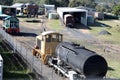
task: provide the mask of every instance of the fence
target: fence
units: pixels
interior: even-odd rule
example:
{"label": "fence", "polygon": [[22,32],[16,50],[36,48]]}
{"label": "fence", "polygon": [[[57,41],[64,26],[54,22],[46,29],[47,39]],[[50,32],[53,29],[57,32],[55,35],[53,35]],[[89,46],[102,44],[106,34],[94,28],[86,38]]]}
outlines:
{"label": "fence", "polygon": [[34,48],[25,42],[20,41],[16,39],[14,39],[16,38],[10,35],[0,28],[0,34],[5,38],[3,39],[7,41],[6,42],[11,46],[9,47],[13,48],[14,53],[15,52],[17,52],[18,55],[21,56],[21,57],[23,60],[27,65],[31,72],[33,72],[37,74],[37,78],[40,80],[67,80],[67,78],[65,78],[61,77],[56,74],[55,73],[53,69],[48,67],[40,62],[39,58],[37,58],[32,55],[32,49]]}

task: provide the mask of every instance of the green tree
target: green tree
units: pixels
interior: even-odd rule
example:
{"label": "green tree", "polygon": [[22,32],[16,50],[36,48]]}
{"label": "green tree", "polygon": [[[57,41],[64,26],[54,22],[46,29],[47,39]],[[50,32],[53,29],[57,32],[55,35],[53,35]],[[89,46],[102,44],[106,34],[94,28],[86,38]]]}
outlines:
{"label": "green tree", "polygon": [[96,5],[95,0],[71,0],[69,4],[70,7],[74,7],[83,6],[94,8]]}
{"label": "green tree", "polygon": [[113,14],[116,14],[114,15],[119,16],[120,14],[120,4],[116,6],[113,8]]}
{"label": "green tree", "polygon": [[12,5],[13,1],[14,0],[0,0],[0,4],[3,5]]}
{"label": "green tree", "polygon": [[55,4],[56,2],[56,0],[45,0],[45,4]]}
{"label": "green tree", "polygon": [[[39,3],[45,0],[13,0],[13,3],[27,3],[32,1],[33,2],[37,4],[41,4]],[[43,3],[42,2],[42,4],[43,4]]]}
{"label": "green tree", "polygon": [[81,2],[78,0],[73,0],[69,2],[69,6],[72,7],[77,7],[81,5]]}
{"label": "green tree", "polygon": [[27,3],[31,0],[14,0],[13,3]]}
{"label": "green tree", "polygon": [[60,7],[67,7],[69,3],[69,0],[58,0],[56,1],[57,5],[55,6]]}
{"label": "green tree", "polygon": [[95,0],[83,0],[83,1],[82,5],[93,8],[96,6]]}
{"label": "green tree", "polygon": [[109,12],[110,8],[108,5],[98,5],[95,7],[97,11],[102,12]]}
{"label": "green tree", "polygon": [[69,0],[44,0],[44,3],[47,4],[53,4],[57,7],[67,7],[69,3]]}

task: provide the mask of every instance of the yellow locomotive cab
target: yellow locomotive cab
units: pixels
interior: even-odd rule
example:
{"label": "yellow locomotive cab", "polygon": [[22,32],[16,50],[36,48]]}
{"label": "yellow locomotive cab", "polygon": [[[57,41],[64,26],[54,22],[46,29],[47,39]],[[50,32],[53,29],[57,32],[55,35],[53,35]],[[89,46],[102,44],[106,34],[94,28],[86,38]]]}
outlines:
{"label": "yellow locomotive cab", "polygon": [[57,45],[61,42],[62,42],[62,34],[59,33],[54,31],[47,31],[45,32],[44,32],[40,35],[36,37],[36,45],[34,49],[33,50],[33,55],[36,56],[40,56],[42,62],[45,64],[47,63],[47,57],[54,56],[55,54],[55,50]]}

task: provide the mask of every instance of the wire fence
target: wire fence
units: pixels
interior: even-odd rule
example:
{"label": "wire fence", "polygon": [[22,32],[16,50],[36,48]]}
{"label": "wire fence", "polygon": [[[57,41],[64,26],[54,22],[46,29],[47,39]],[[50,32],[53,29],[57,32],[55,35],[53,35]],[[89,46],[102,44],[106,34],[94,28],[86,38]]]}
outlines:
{"label": "wire fence", "polygon": [[9,45],[13,50],[13,52],[17,53],[20,57],[21,55],[22,60],[26,63],[31,72],[35,73],[38,79],[41,80],[69,80],[67,78],[61,77],[56,74],[55,73],[53,69],[41,63],[40,58],[37,58],[32,55],[32,49],[34,48],[25,42],[20,41],[16,39],[14,39],[16,38],[10,35],[0,28],[0,34],[3,36],[4,40],[8,43],[6,44],[10,44]]}

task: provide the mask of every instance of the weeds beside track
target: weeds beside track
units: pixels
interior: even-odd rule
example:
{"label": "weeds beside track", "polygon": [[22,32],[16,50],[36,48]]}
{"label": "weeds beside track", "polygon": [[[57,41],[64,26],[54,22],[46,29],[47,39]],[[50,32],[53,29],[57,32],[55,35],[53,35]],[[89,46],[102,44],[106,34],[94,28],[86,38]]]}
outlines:
{"label": "weeds beside track", "polygon": [[27,66],[24,62],[17,54],[18,53],[13,53],[11,48],[2,40],[0,40],[0,53],[3,58],[4,63],[2,64],[4,64],[3,71],[3,78],[4,80],[8,79],[21,80],[30,80],[34,78],[35,78],[35,76],[32,72],[31,74],[28,68],[27,70]]}

